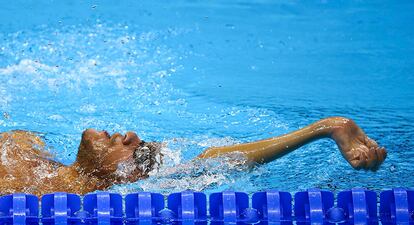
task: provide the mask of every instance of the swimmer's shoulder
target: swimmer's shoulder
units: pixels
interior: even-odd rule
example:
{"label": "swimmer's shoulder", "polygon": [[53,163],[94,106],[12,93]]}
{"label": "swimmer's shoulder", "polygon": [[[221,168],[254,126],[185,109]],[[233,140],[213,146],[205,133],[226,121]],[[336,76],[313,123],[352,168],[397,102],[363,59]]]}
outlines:
{"label": "swimmer's shoulder", "polygon": [[8,151],[12,150],[16,153],[25,153],[43,157],[48,157],[51,155],[45,151],[45,143],[42,139],[36,132],[21,130],[13,130],[9,131],[0,133],[0,143],[1,151]]}

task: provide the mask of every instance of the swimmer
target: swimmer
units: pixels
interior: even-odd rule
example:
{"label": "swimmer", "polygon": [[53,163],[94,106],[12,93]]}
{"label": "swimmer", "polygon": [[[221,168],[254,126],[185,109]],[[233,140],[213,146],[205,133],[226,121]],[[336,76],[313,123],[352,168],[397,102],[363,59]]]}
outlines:
{"label": "swimmer", "polygon": [[[105,131],[97,131],[93,129],[88,129],[83,132],[76,160],[72,165],[67,166],[53,160],[51,156],[44,151],[45,144],[38,135],[33,132],[23,131],[13,131],[0,133],[0,195],[18,192],[32,193],[39,196],[52,192],[66,192],[83,194],[97,190],[104,190],[115,184],[134,182],[147,177],[149,172],[154,169],[161,160],[161,143],[153,142],[144,142],[133,132],[127,132],[124,136],[117,132],[111,136]],[[320,120],[301,129],[284,135],[254,142],[220,147],[213,147],[205,150],[194,160],[201,160],[206,158],[221,157],[231,153],[241,153],[246,159],[246,163],[259,164],[270,162],[285,155],[302,146],[316,140],[323,138],[329,138],[335,141],[343,156],[354,169],[377,170],[386,157],[386,150],[378,145],[374,140],[370,139],[356,123],[350,119],[339,117],[333,117]],[[120,172],[119,167],[125,168]]]}

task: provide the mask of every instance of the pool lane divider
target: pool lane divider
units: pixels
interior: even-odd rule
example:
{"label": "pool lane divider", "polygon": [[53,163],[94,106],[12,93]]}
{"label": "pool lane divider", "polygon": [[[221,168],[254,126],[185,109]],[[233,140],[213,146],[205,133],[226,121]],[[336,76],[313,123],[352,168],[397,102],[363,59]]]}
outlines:
{"label": "pool lane divider", "polygon": [[379,224],[397,224],[414,225],[414,190],[401,188],[383,191],[380,194],[379,211],[377,201],[377,193],[366,189],[355,188],[337,193],[336,200],[333,192],[324,190],[314,189],[295,193],[293,197],[289,192],[278,191],[274,190],[254,193],[250,198],[246,193],[229,191],[210,194],[208,202],[206,194],[199,192],[186,191],[170,194],[167,198],[166,206],[164,195],[157,193],[142,192],[129,194],[123,199],[121,195],[116,193],[100,192],[87,194],[82,199],[79,195],[67,193],[53,193],[42,196],[41,201],[41,210],[39,216],[39,201],[35,195],[18,193],[0,197],[0,225],[37,225],[41,223],[45,225],[168,225],[246,225],[250,224],[271,225],[308,224]]}

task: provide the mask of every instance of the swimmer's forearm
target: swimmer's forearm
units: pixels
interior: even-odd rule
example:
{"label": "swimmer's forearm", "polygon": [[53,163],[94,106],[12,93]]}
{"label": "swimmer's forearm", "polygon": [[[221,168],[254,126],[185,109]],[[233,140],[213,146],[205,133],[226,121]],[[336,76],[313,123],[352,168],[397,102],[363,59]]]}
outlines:
{"label": "swimmer's forearm", "polygon": [[215,157],[232,152],[239,152],[244,153],[248,160],[259,163],[266,163],[278,158],[312,141],[323,138],[330,137],[337,124],[342,121],[337,118],[326,118],[296,131],[280,136],[254,142],[229,146],[209,148],[197,157],[200,158],[206,158]]}

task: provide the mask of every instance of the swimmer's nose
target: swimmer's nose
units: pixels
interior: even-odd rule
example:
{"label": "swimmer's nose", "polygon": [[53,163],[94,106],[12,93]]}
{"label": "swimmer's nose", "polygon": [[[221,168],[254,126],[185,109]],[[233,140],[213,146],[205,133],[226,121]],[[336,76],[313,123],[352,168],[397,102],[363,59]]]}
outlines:
{"label": "swimmer's nose", "polygon": [[125,136],[122,142],[125,145],[133,144],[137,144],[141,143],[141,140],[140,139],[135,132],[128,131],[125,135]]}

